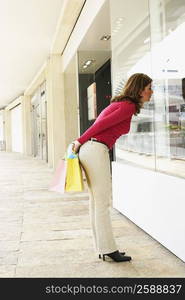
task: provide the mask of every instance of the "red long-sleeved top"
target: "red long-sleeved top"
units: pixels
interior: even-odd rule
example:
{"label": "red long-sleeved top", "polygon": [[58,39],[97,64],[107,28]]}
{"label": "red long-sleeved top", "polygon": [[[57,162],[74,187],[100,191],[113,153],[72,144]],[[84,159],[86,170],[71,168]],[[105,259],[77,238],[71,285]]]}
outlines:
{"label": "red long-sleeved top", "polygon": [[92,138],[96,138],[98,141],[103,142],[111,149],[117,140],[120,136],[129,132],[130,128],[131,119],[136,110],[135,104],[129,100],[125,100],[127,101],[113,102],[102,111],[96,120],[91,127],[86,130],[77,140],[82,144],[83,144],[87,141]]}

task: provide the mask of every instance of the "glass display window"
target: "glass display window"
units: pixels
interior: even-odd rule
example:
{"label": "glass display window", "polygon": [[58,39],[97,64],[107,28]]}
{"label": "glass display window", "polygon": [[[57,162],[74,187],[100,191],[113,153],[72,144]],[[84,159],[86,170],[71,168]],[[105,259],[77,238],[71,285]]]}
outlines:
{"label": "glass display window", "polygon": [[[133,73],[145,73],[150,76],[152,75],[150,44],[150,25],[148,0],[136,1],[135,0],[127,1],[117,0],[115,6],[115,1],[110,1],[112,49],[112,79],[113,95],[119,94],[123,88],[126,81]],[[132,117],[131,128],[129,134],[121,136],[117,141],[115,147],[116,161],[120,161],[138,164],[151,169],[155,169],[155,151],[154,120],[154,104],[153,97],[149,103],[145,104],[139,115]]]}
{"label": "glass display window", "polygon": [[129,134],[121,136],[117,141],[115,147],[116,161],[128,163],[133,163],[147,168],[185,178],[185,65],[184,60],[185,46],[182,41],[185,34],[185,0],[143,0],[139,1],[131,0],[127,1],[117,0],[115,6],[115,1],[110,0],[111,31],[112,43],[112,78],[113,96],[120,93],[127,79],[134,73],[145,73],[153,79],[152,86],[154,92],[150,102],[144,105],[139,115],[132,118],[131,129]]}

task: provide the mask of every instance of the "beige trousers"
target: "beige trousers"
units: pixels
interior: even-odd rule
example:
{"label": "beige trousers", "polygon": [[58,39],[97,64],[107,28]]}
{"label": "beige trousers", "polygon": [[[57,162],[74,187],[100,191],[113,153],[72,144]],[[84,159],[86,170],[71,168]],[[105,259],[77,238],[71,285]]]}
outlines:
{"label": "beige trousers", "polygon": [[100,254],[110,253],[116,251],[117,249],[113,234],[112,229],[109,210],[112,203],[112,184],[111,179],[110,164],[109,151],[107,147],[103,144],[92,141],[88,141],[80,147],[79,156],[80,161],[83,168],[86,174],[87,181],[88,185],[88,189],[90,197],[90,217],[95,246],[95,250]]}

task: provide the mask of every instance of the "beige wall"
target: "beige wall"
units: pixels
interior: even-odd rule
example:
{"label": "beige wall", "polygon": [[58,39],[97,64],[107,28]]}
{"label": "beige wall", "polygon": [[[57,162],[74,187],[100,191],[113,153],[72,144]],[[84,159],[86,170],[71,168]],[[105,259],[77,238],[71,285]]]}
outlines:
{"label": "beige wall", "polygon": [[46,70],[46,93],[47,101],[48,141],[48,161],[49,165],[55,169],[59,161],[65,154],[68,144],[75,139],[76,139],[78,131],[78,120],[77,97],[77,83],[78,75],[76,61],[76,57],[72,60],[67,69],[65,73],[62,73],[62,57],[59,55],[52,55],[48,63]]}
{"label": "beige wall", "polygon": [[12,109],[16,106],[22,103],[22,96],[19,97],[13,101],[5,108],[4,117],[5,124],[4,125],[5,135],[6,151],[12,151],[12,140],[11,123],[11,109]]}
{"label": "beige wall", "polygon": [[12,151],[12,139],[11,120],[11,109],[12,109],[18,105],[21,104],[22,108],[22,119],[23,139],[23,153],[26,155],[31,155],[31,105],[31,101],[29,96],[21,96],[15,100],[6,107],[4,113],[4,121],[5,121],[4,125],[4,129],[6,146],[6,151]]}
{"label": "beige wall", "polygon": [[11,114],[10,110],[6,109],[5,108],[4,116],[5,124],[4,128],[5,130],[4,134],[5,132],[5,138],[6,150],[7,152],[11,151]]}

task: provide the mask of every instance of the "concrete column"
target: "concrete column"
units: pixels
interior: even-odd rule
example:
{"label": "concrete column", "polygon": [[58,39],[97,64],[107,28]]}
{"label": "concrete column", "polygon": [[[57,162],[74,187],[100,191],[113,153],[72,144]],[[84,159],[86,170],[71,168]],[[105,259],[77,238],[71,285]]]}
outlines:
{"label": "concrete column", "polygon": [[9,152],[12,150],[11,135],[11,111],[9,109],[5,109],[4,116],[4,121],[5,121],[4,125],[5,133],[4,131],[5,135],[5,143],[6,151]]}
{"label": "concrete column", "polygon": [[48,164],[55,169],[57,165],[59,160],[64,156],[67,147],[69,143],[73,140],[77,138],[78,128],[78,122],[77,99],[77,76],[76,61],[71,63],[66,71],[66,74],[62,73],[62,59],[61,55],[52,55],[49,60],[46,69],[46,88],[47,110],[47,117],[48,139]]}
{"label": "concrete column", "polygon": [[4,122],[5,124],[4,117],[4,109],[0,109],[0,151],[3,150],[1,151],[5,150],[5,135]]}
{"label": "concrete column", "polygon": [[48,139],[48,162],[49,166],[55,168],[60,158],[64,156],[66,144],[65,127],[64,97],[63,76],[61,70],[61,55],[52,55],[49,60],[46,69],[46,89],[47,111],[47,127],[48,133],[47,131]]}
{"label": "concrete column", "polygon": [[79,101],[78,80],[78,66],[77,55],[75,55],[65,70],[64,77],[64,96],[65,114],[66,136],[66,145],[67,145],[78,137],[79,129]]}
{"label": "concrete column", "polygon": [[26,155],[32,155],[32,138],[31,121],[31,97],[29,96],[23,96],[22,99],[22,111],[23,129],[23,153]]}

